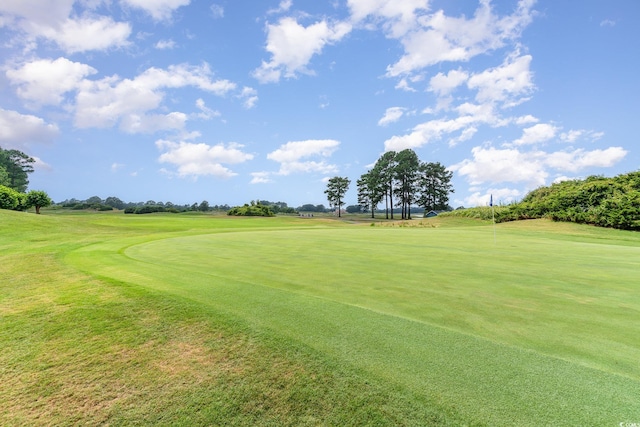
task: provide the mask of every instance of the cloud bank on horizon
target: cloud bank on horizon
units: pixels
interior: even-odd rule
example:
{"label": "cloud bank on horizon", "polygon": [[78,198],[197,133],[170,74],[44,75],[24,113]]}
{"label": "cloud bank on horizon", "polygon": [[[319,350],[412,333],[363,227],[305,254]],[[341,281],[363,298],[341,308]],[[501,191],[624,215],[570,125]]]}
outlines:
{"label": "cloud bank on horizon", "polygon": [[[323,203],[323,190],[328,177],[342,174],[354,182],[385,151],[412,148],[424,161],[439,161],[454,172],[453,206],[487,205],[490,194],[503,204],[523,197],[529,190],[556,181],[592,175],[621,173],[640,168],[632,118],[638,111],[635,69],[640,34],[630,16],[638,16],[640,5],[621,0],[606,3],[589,1],[573,6],[549,1],[482,0],[460,4],[429,0],[347,0],[312,3],[292,0],[253,2],[170,0],[50,0],[44,9],[38,0],[4,0],[0,6],[1,61],[0,146],[24,151],[38,159],[31,186],[47,190],[55,199],[116,196],[129,201],[154,199],[185,203],[206,199],[213,203],[242,203],[255,198],[286,201],[293,206]],[[356,202],[353,188],[348,204]]]}

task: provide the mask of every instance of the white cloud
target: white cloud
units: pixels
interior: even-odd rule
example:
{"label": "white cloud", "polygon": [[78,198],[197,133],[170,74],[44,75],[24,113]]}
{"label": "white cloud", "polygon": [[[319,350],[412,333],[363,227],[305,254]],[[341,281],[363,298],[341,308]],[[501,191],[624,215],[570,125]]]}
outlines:
{"label": "white cloud", "polygon": [[254,77],[263,83],[276,82],[283,76],[287,78],[295,77],[299,73],[313,74],[307,66],[313,56],[321,52],[326,45],[336,43],[352,30],[350,24],[344,23],[332,23],[325,21],[320,21],[306,27],[299,24],[294,18],[288,17],[282,19],[276,24],[267,24],[267,40],[266,49],[271,55],[271,61],[262,63],[253,73]]}
{"label": "white cloud", "polygon": [[34,32],[36,35],[43,36],[56,42],[65,52],[70,53],[86,52],[92,50],[104,50],[115,47],[123,47],[129,45],[128,38],[131,33],[131,27],[128,23],[116,22],[109,17],[92,18],[90,17],[83,17],[76,19],[67,19],[60,27],[38,27]]}
{"label": "white cloud", "polygon": [[418,26],[417,25],[418,15],[419,11],[425,11],[429,9],[429,0],[405,0],[401,1],[393,0],[349,0],[347,2],[351,12],[351,17],[354,22],[369,21],[374,24],[380,23],[389,36],[393,38],[397,38],[401,37]]}
{"label": "white cloud", "polygon": [[176,48],[176,42],[170,39],[168,40],[160,40],[156,43],[155,48],[159,50],[170,50]]}
{"label": "white cloud", "polygon": [[[180,88],[190,86],[222,96],[236,88],[235,84],[227,80],[212,80],[211,72],[208,65],[192,66],[183,64],[170,66],[166,69],[149,68],[134,79],[121,79],[117,76],[107,77],[98,81],[84,81],[78,93],[77,98],[75,122],[76,126],[83,128],[92,127],[108,127],[113,126],[122,120],[121,125],[128,131],[133,131],[137,127],[129,125],[136,122],[136,117],[146,116],[148,112],[159,108],[164,98],[163,89]],[[180,113],[171,113],[167,128],[179,128],[179,121],[187,118]],[[153,118],[161,118],[157,116],[150,116],[149,123],[154,122]],[[152,129],[153,125],[141,127],[145,129]]]}
{"label": "white cloud", "polygon": [[49,124],[39,117],[21,114],[15,111],[2,109],[0,107],[0,146],[6,149],[18,149],[23,151],[27,151],[27,147],[33,143],[47,143],[52,141],[59,133],[58,127],[54,124]]}
{"label": "white cloud", "polygon": [[391,107],[386,110],[385,114],[378,122],[378,126],[386,126],[391,123],[398,121],[404,114],[405,108],[399,107]]}
{"label": "white cloud", "polygon": [[170,19],[174,11],[180,7],[188,5],[191,0],[119,0],[123,3],[135,8],[142,9],[151,16],[154,20],[159,21]]}
{"label": "white cloud", "polygon": [[222,164],[238,164],[253,159],[253,155],[242,151],[243,145],[235,143],[223,144],[219,144],[212,146],[202,143],[175,142],[166,140],[157,140],[156,145],[160,150],[165,152],[158,159],[160,163],[168,163],[177,167],[177,174],[181,177],[194,177],[210,175],[219,178],[229,178],[237,174]]}
{"label": "white cloud", "polygon": [[492,196],[494,205],[508,204],[515,201],[523,195],[522,192],[516,189],[504,188],[491,188],[483,192],[475,192],[463,200],[463,206],[471,207],[476,206],[489,206]]}
{"label": "white cloud", "polygon": [[305,141],[295,141],[284,144],[274,151],[268,154],[267,158],[280,163],[280,169],[278,173],[281,175],[288,175],[292,173],[305,172],[311,172],[332,173],[338,171],[335,165],[328,164],[323,160],[318,161],[312,160],[302,160],[315,157],[324,158],[330,157],[340,144],[340,142],[335,140],[307,140]]}
{"label": "white cloud", "polygon": [[477,90],[476,100],[481,103],[490,102],[502,102],[507,108],[519,104],[529,98],[523,98],[534,90],[530,68],[532,57],[529,55],[519,56],[516,51],[514,54],[508,56],[502,65],[484,71],[471,76],[468,81],[468,88]]}
{"label": "white cloud", "polygon": [[466,82],[469,77],[468,72],[457,69],[459,70],[452,70],[447,74],[439,73],[430,79],[429,91],[436,92],[439,96],[444,96],[449,94],[456,88]]}
{"label": "white cloud", "polygon": [[196,106],[201,112],[196,114],[196,117],[204,120],[208,120],[212,118],[221,116],[220,112],[207,107],[203,99],[200,98],[196,100]]}
{"label": "white cloud", "polygon": [[243,104],[246,109],[250,109],[254,107],[258,100],[258,95],[257,97],[258,91],[250,87],[245,86],[242,90],[238,97],[243,100]]}
{"label": "white cloud", "polygon": [[75,0],[49,0],[44,8],[41,0],[3,0],[0,4],[0,12],[7,16],[11,16],[19,20],[24,19],[22,23],[26,28],[29,22],[37,25],[50,26],[54,26],[67,19],[71,12]]}
{"label": "white cloud", "polygon": [[271,183],[274,181],[270,178],[271,174],[270,172],[254,172],[250,174],[252,175],[251,185],[252,184]]}
{"label": "white cloud", "polygon": [[600,22],[600,26],[603,27],[607,26],[609,27],[613,27],[616,25],[616,21],[610,19],[606,19]]}
{"label": "white cloud", "polygon": [[557,152],[549,154],[546,162],[549,166],[561,171],[575,172],[586,168],[595,167],[611,167],[623,159],[629,152],[621,147],[610,147],[606,149],[597,149],[589,151],[579,149],[569,152]]}
{"label": "white cloud", "polygon": [[[471,19],[446,16],[442,10],[433,13],[420,15],[417,19],[419,27],[412,25],[406,28],[413,31],[391,31],[390,37],[399,38],[404,48],[405,53],[397,62],[387,68],[387,75],[392,76],[399,76],[414,72],[419,69],[447,61],[467,61],[477,55],[503,47],[508,40],[512,40],[518,37],[522,31],[532,20],[532,7],[535,0],[521,0],[513,14],[502,17],[494,15],[488,0],[483,0]],[[354,17],[358,16],[352,7]],[[394,2],[400,4],[405,2]]]}
{"label": "white cloud", "polygon": [[604,136],[604,132],[597,132],[590,130],[579,129],[577,130],[569,130],[568,132],[564,132],[560,134],[560,139],[564,142],[572,143],[580,139],[588,139],[592,141],[596,141],[600,139]]}
{"label": "white cloud", "polygon": [[452,140],[452,144],[471,138],[476,131],[466,129],[475,129],[478,124],[490,124],[494,126],[503,125],[502,121],[495,116],[494,110],[491,104],[478,105],[466,103],[455,108],[460,117],[452,119],[443,118],[431,120],[418,125],[413,128],[411,133],[401,136],[394,136],[384,141],[385,151],[399,151],[408,148],[415,149],[434,141],[441,139],[444,135],[462,131],[462,134],[456,139]]}
{"label": "white cloud", "polygon": [[592,167],[608,167],[612,166],[624,158],[628,152],[621,147],[612,147],[602,150],[598,149],[590,151],[580,149],[572,151],[561,151],[549,153],[537,150],[525,152],[515,148],[499,149],[491,147],[473,147],[472,152],[473,159],[466,159],[448,168],[467,178],[471,185],[479,185],[487,182],[496,183],[525,183],[530,188],[545,185],[551,169],[563,172],[573,172]]}
{"label": "white cloud", "polygon": [[287,12],[291,7],[292,5],[292,0],[281,0],[277,9],[271,9],[266,12],[269,14],[275,14]]}
{"label": "white cloud", "polygon": [[467,177],[469,182],[473,185],[478,185],[486,182],[497,183],[509,182],[514,183],[525,183],[530,187],[544,186],[548,173],[545,168],[545,153],[539,152],[530,152],[524,153],[516,149],[496,149],[492,147],[474,147],[472,150],[473,160],[466,159],[461,162],[450,167],[453,171]]}
{"label": "white cloud", "polygon": [[224,7],[220,5],[216,4],[212,4],[210,7],[211,12],[214,19],[219,19],[224,17]]}
{"label": "white cloud", "polygon": [[514,122],[519,125],[527,125],[532,123],[536,123],[540,120],[539,119],[531,115],[524,115],[526,116],[522,116],[515,118]]}
{"label": "white cloud", "polygon": [[180,112],[173,112],[166,114],[130,114],[123,117],[120,123],[120,129],[128,133],[154,133],[158,131],[175,130],[179,130],[184,128],[187,120],[187,115]]}
{"label": "white cloud", "polygon": [[547,141],[555,137],[559,129],[558,127],[548,124],[540,123],[528,128],[523,129],[523,134],[521,138],[517,139],[513,142],[515,146],[525,145],[529,145]]}
{"label": "white cloud", "polygon": [[26,63],[17,68],[7,70],[6,74],[12,84],[18,86],[17,91],[18,96],[37,105],[56,105],[62,103],[64,94],[77,89],[84,78],[97,72],[93,67],[77,62],[73,62],[65,58],[61,57],[55,60],[42,59]]}

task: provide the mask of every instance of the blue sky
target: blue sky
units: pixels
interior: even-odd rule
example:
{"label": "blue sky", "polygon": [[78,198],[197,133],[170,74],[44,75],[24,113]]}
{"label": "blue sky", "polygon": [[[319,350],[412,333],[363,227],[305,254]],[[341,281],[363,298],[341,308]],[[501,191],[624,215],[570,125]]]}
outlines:
{"label": "blue sky", "polygon": [[356,204],[355,181],[387,150],[414,149],[422,161],[440,162],[453,171],[452,207],[486,205],[491,195],[502,204],[521,199],[530,190],[559,180],[598,175],[611,176],[640,169],[640,159],[636,126],[639,114],[640,2],[633,0],[587,0],[576,2],[548,0],[401,0],[269,1],[215,0],[3,0],[0,4],[0,147],[20,149],[38,160],[29,188],[46,190],[55,201],[115,196],[127,201],[158,201],[189,204],[206,200],[211,204],[240,204],[257,199],[283,201],[294,207],[307,203],[325,204],[326,179],[338,175],[352,179],[346,203]]}

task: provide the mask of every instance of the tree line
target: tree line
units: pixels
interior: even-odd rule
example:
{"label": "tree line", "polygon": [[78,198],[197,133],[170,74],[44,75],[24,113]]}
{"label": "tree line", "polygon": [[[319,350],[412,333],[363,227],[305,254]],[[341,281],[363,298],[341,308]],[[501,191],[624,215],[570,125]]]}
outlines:
{"label": "tree line", "polygon": [[41,207],[49,206],[52,202],[46,192],[38,190],[32,190],[27,192],[29,182],[28,175],[34,171],[33,165],[35,161],[33,158],[22,152],[14,149],[6,150],[0,147],[0,209],[6,209],[22,211],[34,207],[38,215]]}
{"label": "tree line", "polygon": [[618,175],[612,178],[608,178],[601,176],[591,176],[584,179],[569,180],[557,183],[531,191],[519,202],[508,206],[495,217],[500,221],[546,217],[554,220],[581,223],[626,230],[640,230],[640,171]]}
{"label": "tree line", "polygon": [[[357,182],[357,189],[358,205],[370,213],[373,219],[378,206],[384,201],[386,218],[394,219],[394,207],[400,208],[401,219],[411,219],[411,206],[423,207],[425,211],[436,210],[450,210],[449,204],[449,194],[454,192],[451,180],[453,173],[444,166],[438,162],[422,162],[411,148],[399,151],[389,151],[385,153],[377,160],[372,169],[361,175]],[[325,192],[330,205],[337,208],[339,217],[345,195],[351,182],[347,177],[336,177],[329,179]]]}

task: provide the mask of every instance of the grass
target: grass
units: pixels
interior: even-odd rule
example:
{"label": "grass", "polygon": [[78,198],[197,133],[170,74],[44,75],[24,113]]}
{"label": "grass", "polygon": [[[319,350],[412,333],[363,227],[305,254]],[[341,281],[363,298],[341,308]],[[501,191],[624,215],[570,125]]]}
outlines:
{"label": "grass", "polygon": [[640,262],[639,234],[542,221],[499,224],[495,240],[491,224],[462,218],[440,218],[391,223],[352,218],[349,223],[317,218],[220,218],[179,215],[129,216],[111,214],[29,215],[0,211],[3,232],[0,236],[0,345],[9,350],[0,354],[0,406],[0,425],[95,423],[99,424],[372,425],[607,425],[638,421],[640,410],[640,344],[636,337],[640,324],[637,273]]}

